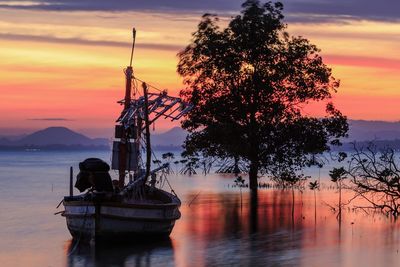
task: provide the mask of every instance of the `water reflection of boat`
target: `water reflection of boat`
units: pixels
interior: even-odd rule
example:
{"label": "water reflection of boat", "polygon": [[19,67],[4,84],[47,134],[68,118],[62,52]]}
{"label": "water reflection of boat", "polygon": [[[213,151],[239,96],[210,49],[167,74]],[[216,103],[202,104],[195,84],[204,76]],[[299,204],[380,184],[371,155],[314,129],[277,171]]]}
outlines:
{"label": "water reflection of boat", "polygon": [[[179,207],[181,203],[171,187],[171,194],[157,187],[158,183],[157,179],[168,166],[167,164],[160,166],[154,170],[150,170],[151,157],[150,134],[150,125],[159,118],[180,119],[190,108],[179,98],[169,96],[164,90],[157,93],[148,93],[148,85],[142,82],[143,93],[141,97],[136,84],[137,79],[133,76],[132,62],[135,40],[135,31],[134,29],[132,50],[130,64],[125,70],[126,85],[125,92],[125,99],[119,102],[124,106],[115,128],[115,140],[113,144],[113,150],[111,168],[119,171],[119,180],[112,182],[109,174],[110,166],[99,159],[91,158],[80,163],[80,169],[75,186],[82,192],[89,188],[89,193],[77,196],[72,196],[72,177],[70,184],[70,196],[66,196],[63,201],[65,210],[62,214],[66,219],[67,225],[70,232],[75,239],[95,240],[101,238],[107,238],[135,237],[142,235],[156,237],[167,236],[171,233],[176,220],[180,218]],[[141,150],[146,150],[146,158],[142,160]],[[125,185],[125,178],[129,178],[129,183]]]}
{"label": "water reflection of boat", "polygon": [[71,240],[67,248],[67,267],[88,266],[114,266],[118,267],[129,266],[151,266],[153,265],[174,266],[174,249],[170,238],[149,242],[143,239],[138,245],[137,242],[114,243],[105,245],[106,244],[98,244],[94,247],[86,244]]}

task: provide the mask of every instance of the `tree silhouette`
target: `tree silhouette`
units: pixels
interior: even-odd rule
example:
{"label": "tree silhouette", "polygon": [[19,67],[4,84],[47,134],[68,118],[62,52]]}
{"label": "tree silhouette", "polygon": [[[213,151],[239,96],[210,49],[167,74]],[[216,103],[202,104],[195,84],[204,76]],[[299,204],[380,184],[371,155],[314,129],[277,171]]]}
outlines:
{"label": "tree silhouette", "polygon": [[310,182],[309,185],[309,189],[313,191],[314,195],[314,219],[316,225],[317,217],[317,212],[316,195],[316,191],[320,189],[320,184],[317,180],[313,182]]}
{"label": "tree silhouette", "polygon": [[206,156],[235,158],[248,163],[251,192],[257,193],[257,177],[260,172],[272,174],[277,162],[280,167],[287,166],[292,170],[312,164],[311,158],[330,149],[328,145],[340,145],[339,138],[346,136],[348,128],[346,119],[330,102],[327,105],[325,118],[316,118],[304,115],[303,108],[308,102],[327,100],[340,84],[331,74],[331,69],[324,64],[316,46],[301,37],[290,37],[283,22],[283,4],[268,2],[264,4],[254,0],[243,2],[241,14],[233,18],[225,29],[220,28],[218,16],[205,14],[193,35],[192,41],[179,55],[178,73],[183,77],[187,88],[179,92],[183,98],[195,106],[182,123],[183,128],[188,130],[189,134],[185,142],[185,148],[188,153],[200,152]]}
{"label": "tree silhouette", "polygon": [[227,158],[221,159],[219,163],[219,167],[216,171],[216,173],[235,174],[237,175],[241,173],[246,173],[247,171],[246,166],[244,166],[243,162],[240,162],[238,157],[233,157],[235,158]]}
{"label": "tree silhouette", "polygon": [[399,159],[396,151],[387,147],[379,151],[376,144],[371,143],[366,147],[358,147],[354,143],[354,151],[350,157],[349,168],[346,172],[351,180],[351,189],[355,192],[357,197],[366,201],[367,205],[364,207],[356,207],[364,210],[369,209],[377,209],[397,219],[400,214],[400,168]]}
{"label": "tree silhouette", "polygon": [[185,151],[181,153],[182,160],[180,161],[183,165],[183,167],[180,171],[181,174],[186,174],[190,176],[194,174],[197,174],[196,169],[197,168],[199,167],[199,157],[198,159],[197,155],[189,154]]}
{"label": "tree silhouette", "polygon": [[174,153],[170,152],[167,152],[162,154],[162,159],[166,160],[168,164],[168,166],[165,173],[170,174],[171,170],[173,172],[171,168],[171,163],[174,158]]}
{"label": "tree silhouette", "polygon": [[202,158],[199,165],[200,165],[202,169],[202,173],[205,175],[208,175],[206,174],[210,173],[214,160],[213,158],[209,157],[202,157]]}
{"label": "tree silhouette", "polygon": [[246,186],[245,184],[245,180],[240,176],[237,176],[235,180],[234,179],[235,186],[239,187],[240,191],[240,205],[242,211],[242,202],[243,204],[242,195],[242,188]]}
{"label": "tree silhouette", "polygon": [[167,152],[162,154],[162,158],[167,160],[169,164],[173,158],[174,160],[174,153],[170,152]]}
{"label": "tree silhouette", "polygon": [[343,205],[342,202],[342,197],[343,181],[348,178],[347,176],[348,172],[343,168],[345,167],[341,167],[339,168],[333,168],[329,173],[332,182],[336,183],[337,188],[339,192],[338,209],[338,213],[337,217],[339,221],[340,224],[341,222],[341,218]]}
{"label": "tree silhouette", "polygon": [[176,173],[178,173],[178,166],[180,162],[181,161],[177,160],[173,162],[176,167],[175,166],[176,170]]}

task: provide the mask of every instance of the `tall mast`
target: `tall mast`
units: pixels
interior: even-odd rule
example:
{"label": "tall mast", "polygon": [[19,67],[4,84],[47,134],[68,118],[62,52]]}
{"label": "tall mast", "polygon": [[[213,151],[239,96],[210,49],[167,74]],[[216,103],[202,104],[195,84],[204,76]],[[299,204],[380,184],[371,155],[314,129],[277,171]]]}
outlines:
{"label": "tall mast", "polygon": [[[126,173],[134,172],[134,180],[145,178],[146,181],[151,173],[150,169],[151,163],[150,125],[160,118],[171,119],[171,121],[178,120],[192,109],[192,105],[186,103],[179,98],[169,96],[166,91],[160,91],[160,93],[149,93],[147,84],[143,82],[143,96],[139,96],[132,100],[132,86],[137,94],[137,90],[131,80],[135,79],[132,66],[136,35],[136,31],[133,27],[133,38],[131,54],[129,65],[125,70],[125,75],[126,83],[124,100],[118,102],[123,104],[124,108],[120,116],[117,120],[115,138],[121,140],[113,142],[113,149],[112,168],[119,170],[119,187],[122,189],[124,185]],[[146,150],[146,159],[145,170],[142,170],[140,163],[142,158],[141,153],[141,140],[142,134],[145,134]]]}
{"label": "tall mast", "polygon": [[125,72],[126,78],[126,86],[124,104],[124,108],[125,110],[129,108],[131,101],[131,87],[133,71],[132,66],[133,56],[135,44],[136,35],[136,31],[134,27],[132,31],[133,33],[133,37],[132,48],[131,52],[130,63]]}
{"label": "tall mast", "polygon": [[[127,163],[128,163],[128,171],[130,168],[130,163],[131,162],[127,162],[127,153],[129,152],[129,140],[131,133],[129,128],[122,127],[121,140],[119,143],[119,164],[118,168],[119,172],[119,187],[122,188],[124,187],[124,184],[127,167]],[[124,102],[124,109],[123,113],[129,109],[131,102],[131,95],[132,81],[133,73],[132,64],[134,48],[135,47],[136,31],[133,27],[133,38],[131,54],[129,66],[126,68],[125,73],[126,82]]]}

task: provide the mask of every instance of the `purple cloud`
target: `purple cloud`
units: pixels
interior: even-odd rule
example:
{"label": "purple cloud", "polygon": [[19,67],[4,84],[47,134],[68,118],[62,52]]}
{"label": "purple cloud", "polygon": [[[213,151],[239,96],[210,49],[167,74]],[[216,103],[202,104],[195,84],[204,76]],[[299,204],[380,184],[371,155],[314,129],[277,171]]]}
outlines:
{"label": "purple cloud", "polygon": [[[91,40],[80,38],[62,38],[51,36],[38,36],[19,34],[4,34],[0,33],[0,39],[22,41],[30,41],[51,43],[74,44],[83,45],[87,45],[91,46],[96,45],[101,46],[124,47],[130,48],[132,44],[127,42],[111,41],[95,40]],[[173,51],[178,51],[184,47],[182,46],[170,44],[161,44],[141,43],[137,43],[135,46],[148,49],[164,50]]]}
{"label": "purple cloud", "polygon": [[[176,0],[171,1],[163,0],[121,0],[117,1],[101,0],[61,0],[52,2],[48,0],[39,0],[30,2],[18,1],[0,0],[0,8],[30,9],[65,11],[140,11],[182,13],[194,13],[215,12],[221,15],[225,14],[227,15],[239,11],[242,0],[206,0],[198,1]],[[380,1],[372,0],[282,0],[285,6],[285,14],[288,21],[309,22],[339,21],[344,19],[367,20],[396,21],[400,20],[399,9],[400,11],[400,1],[396,0],[382,0]]]}

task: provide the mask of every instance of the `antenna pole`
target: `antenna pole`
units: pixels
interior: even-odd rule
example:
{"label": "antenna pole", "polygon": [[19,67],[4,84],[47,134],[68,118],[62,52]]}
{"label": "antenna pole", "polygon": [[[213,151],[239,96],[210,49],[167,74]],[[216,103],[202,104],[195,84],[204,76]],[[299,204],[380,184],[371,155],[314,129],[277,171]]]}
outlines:
{"label": "antenna pole", "polygon": [[131,68],[132,64],[133,56],[135,44],[136,34],[136,29],[134,28],[132,29],[133,37],[132,50],[131,50],[130,65],[129,65]]}
{"label": "antenna pole", "polygon": [[149,114],[148,113],[148,95],[146,82],[142,84],[143,89],[144,101],[144,113],[145,127],[146,133],[145,131],[146,145],[146,168],[145,179],[144,179],[146,182],[150,174],[151,156],[151,152],[150,133]]}

